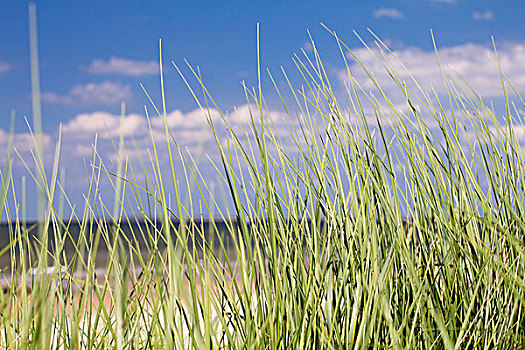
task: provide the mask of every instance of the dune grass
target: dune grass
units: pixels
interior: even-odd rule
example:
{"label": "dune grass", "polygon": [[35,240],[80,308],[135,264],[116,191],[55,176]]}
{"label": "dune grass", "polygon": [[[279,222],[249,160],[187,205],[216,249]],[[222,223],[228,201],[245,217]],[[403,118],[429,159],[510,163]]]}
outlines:
{"label": "dune grass", "polygon": [[[251,121],[242,133],[230,126],[227,113],[213,119],[212,110],[221,111],[195,69],[175,67],[193,95],[214,134],[219,157],[213,161],[228,197],[223,200],[199,170],[198,161],[188,154],[165,126],[166,144],[152,138],[150,157],[145,166],[153,174],[143,186],[138,179],[147,169],[134,169],[126,157],[126,144],[121,137],[115,148],[119,158],[117,170],[108,169],[95,148],[85,205],[66,220],[59,213],[59,203],[69,203],[59,180],[60,139],[56,146],[54,166],[49,181],[37,156],[31,175],[49,204],[43,231],[34,237],[23,223],[10,169],[11,155],[2,174],[2,208],[10,226],[11,244],[2,253],[11,255],[12,282],[0,296],[0,347],[5,348],[214,348],[250,349],[369,348],[519,348],[525,346],[524,154],[516,132],[524,123],[512,100],[524,103],[502,72],[506,108],[502,118],[459,77],[443,72],[446,97],[421,89],[416,81],[403,81],[395,57],[378,39],[377,48],[371,49],[399,87],[408,108],[399,110],[371,73],[368,78],[376,85],[373,93],[362,88],[349,69],[344,99],[334,91],[315,44],[312,54],[294,58],[298,71],[305,78],[301,89],[294,87],[283,72],[295,104],[282,99],[288,135],[277,134],[275,122],[265,105],[259,69],[259,84],[254,88],[244,87]],[[108,176],[115,192],[113,208],[101,199],[101,178]],[[147,118],[166,118],[164,92],[160,106],[146,109]],[[352,51],[332,33],[348,68]],[[170,161],[168,174],[159,160],[159,153],[168,151]],[[96,257],[104,246],[106,262],[102,271]],[[200,217],[211,217],[209,229],[203,227]],[[226,222],[227,232],[218,232],[218,220]],[[69,231],[74,220],[81,229],[73,235]],[[227,128],[227,136],[216,131],[219,123]],[[201,200],[201,212],[195,212],[193,202]],[[72,243],[72,255],[63,248]],[[229,210],[224,207],[225,200],[233,203]],[[282,97],[279,83],[273,88]]]}

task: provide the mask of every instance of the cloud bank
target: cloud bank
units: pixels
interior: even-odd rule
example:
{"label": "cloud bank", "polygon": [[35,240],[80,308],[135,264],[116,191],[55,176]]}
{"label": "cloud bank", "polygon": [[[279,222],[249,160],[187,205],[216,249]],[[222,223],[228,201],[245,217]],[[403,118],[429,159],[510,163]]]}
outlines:
{"label": "cloud bank", "polygon": [[494,15],[492,11],[488,10],[484,12],[482,12],[476,11],[472,13],[472,18],[476,20],[483,20],[488,21],[494,19]]}
{"label": "cloud bank", "polygon": [[406,18],[404,14],[398,10],[393,8],[381,8],[374,11],[373,15],[375,18],[379,18],[384,17],[395,19],[401,19]]}
{"label": "cloud bank", "polygon": [[88,68],[88,72],[94,74],[117,74],[121,75],[134,76],[136,77],[141,76],[158,74],[159,70],[159,63],[154,61],[139,61],[111,56],[110,59],[106,61],[98,59],[93,60]]}
{"label": "cloud bank", "polygon": [[46,92],[42,93],[42,100],[45,102],[66,105],[89,106],[112,105],[117,105],[122,102],[129,101],[131,98],[130,86],[112,82],[107,81],[100,83],[77,84],[70,89],[67,94],[59,94],[51,92]]}
{"label": "cloud bank", "polygon": [[[448,78],[453,79],[459,76],[472,86],[475,91],[485,97],[503,97],[500,74],[493,49],[483,45],[467,43],[460,45],[438,49],[439,60],[444,69],[450,73]],[[390,59],[392,66],[398,73],[399,77],[409,85],[411,81],[410,72],[425,91],[433,88],[441,94],[446,92],[434,51],[411,47],[393,51],[393,54],[403,63],[407,70],[394,60]],[[498,48],[498,55],[502,70],[511,80],[515,88],[519,91],[525,91],[525,71],[522,66],[525,59],[525,43],[510,43]],[[359,48],[352,51],[367,69],[372,71],[381,88],[390,93],[399,92],[399,88],[374,55],[381,57],[381,52],[377,48],[370,52],[365,48]],[[352,62],[349,67],[352,75],[366,90],[374,89],[374,85],[357,63]],[[348,81],[348,74],[346,69],[339,72],[339,78],[343,81]]]}

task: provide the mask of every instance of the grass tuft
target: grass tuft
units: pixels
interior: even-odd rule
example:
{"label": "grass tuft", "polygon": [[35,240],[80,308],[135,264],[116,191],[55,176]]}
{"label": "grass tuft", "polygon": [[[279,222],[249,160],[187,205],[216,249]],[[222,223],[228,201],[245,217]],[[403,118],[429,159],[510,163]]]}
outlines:
{"label": "grass tuft", "polygon": [[[209,158],[217,173],[217,183],[208,181],[200,162],[202,143],[196,156],[185,151],[167,126],[162,55],[160,61],[162,108],[144,109],[148,122],[157,117],[166,124],[163,141],[151,135],[152,146],[148,160],[141,159],[141,169],[134,169],[123,134],[114,146],[118,161],[116,171],[99,155],[96,140],[89,173],[89,186],[82,209],[70,203],[64,190],[65,175],[60,166],[60,138],[56,146],[51,178],[47,181],[39,149],[33,168],[23,161],[47,202],[42,233],[25,220],[25,179],[22,198],[17,198],[11,171],[10,151],[2,174],[1,201],[11,241],[0,253],[10,263],[2,267],[4,293],[0,293],[0,347],[5,348],[238,348],[260,349],[317,348],[519,348],[525,346],[525,223],[524,219],[525,157],[516,131],[525,125],[518,110],[524,106],[520,95],[508,96],[512,85],[501,72],[505,111],[501,117],[459,76],[442,70],[445,96],[424,89],[376,36],[376,47],[367,46],[394,81],[407,108],[401,109],[352,50],[331,31],[348,70],[343,96],[333,85],[314,42],[312,54],[293,57],[299,75],[304,78],[301,88],[296,88],[283,70],[287,91],[269,74],[287,120],[276,120],[265,104],[257,45],[258,87],[244,87],[247,123],[240,129],[216,103],[196,68],[174,65],[208,122],[216,145],[217,158]],[[374,89],[367,91],[349,68],[349,61],[360,63]],[[106,177],[113,192],[113,207],[102,197]],[[169,169],[158,160],[165,150],[169,156]],[[64,219],[64,205],[74,214]]]}

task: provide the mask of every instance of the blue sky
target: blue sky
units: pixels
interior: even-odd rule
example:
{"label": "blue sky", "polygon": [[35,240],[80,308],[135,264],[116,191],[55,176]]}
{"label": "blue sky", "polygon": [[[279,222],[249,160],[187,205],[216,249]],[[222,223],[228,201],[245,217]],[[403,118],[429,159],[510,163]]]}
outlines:
{"label": "blue sky", "polygon": [[[308,40],[306,29],[310,30],[326,56],[326,60],[341,65],[338,51],[328,33],[320,25],[321,21],[335,30],[349,44],[358,45],[352,29],[367,37],[366,28],[371,28],[378,36],[391,42],[394,47],[413,46],[428,49],[433,48],[428,30],[432,28],[440,46],[452,46],[467,43],[490,44],[492,34],[499,43],[523,40],[524,26],[521,14],[525,13],[525,6],[522,2],[468,1],[457,2],[431,1],[356,1],[226,2],[206,1],[193,2],[163,1],[148,3],[140,1],[107,2],[103,1],[36,1],[37,6],[42,92],[64,95],[75,85],[109,81],[130,87],[129,111],[140,111],[146,101],[138,85],[141,81],[155,93],[158,84],[156,74],[137,76],[117,74],[90,74],[88,68],[94,60],[108,60],[113,57],[146,62],[158,60],[158,38],[163,40],[165,60],[181,64],[184,57],[193,64],[200,66],[207,84],[219,101],[229,106],[244,102],[239,83],[242,78],[253,84],[256,78],[255,39],[256,22],[261,24],[261,56],[263,65],[277,72],[281,64],[292,70],[291,58]],[[1,73],[0,96],[0,128],[7,129],[9,110],[16,109],[19,115],[30,115],[30,88],[27,1],[4,1],[0,6],[0,61],[9,65],[9,71]],[[79,107],[44,100],[44,129],[51,133],[58,124],[74,117],[76,113],[100,109],[100,105],[84,103]],[[177,75],[170,69],[167,74],[168,103],[173,108],[189,110],[195,107]],[[380,9],[398,12],[403,18],[398,18],[387,11],[380,17],[375,17]],[[104,103],[105,108],[118,112],[119,103]],[[473,18],[475,12],[489,15],[489,20]],[[24,131],[25,124],[19,119],[17,130]]]}
{"label": "blue sky", "polygon": [[[61,165],[74,175],[80,159],[87,159],[94,134],[104,132],[103,120],[114,121],[120,110],[120,102],[126,102],[126,110],[131,115],[128,133],[133,134],[143,125],[144,106],[149,102],[138,84],[142,82],[155,101],[159,100],[158,57],[158,40],[162,37],[168,112],[173,113],[182,137],[191,135],[194,126],[189,118],[197,106],[170,61],[182,66],[186,58],[193,66],[199,66],[206,84],[220,106],[226,109],[241,107],[246,103],[240,83],[243,79],[250,86],[256,84],[256,23],[260,22],[261,64],[277,75],[282,65],[287,71],[294,71],[293,54],[309,50],[307,29],[311,33],[333,78],[337,80],[344,66],[334,38],[320,25],[321,21],[335,31],[352,48],[362,48],[353,31],[357,31],[368,42],[374,41],[366,28],[371,29],[421,74],[422,81],[431,83],[436,76],[423,70],[433,58],[430,31],[431,27],[444,60],[459,67],[464,76],[489,97],[502,97],[493,88],[493,74],[486,74],[487,56],[493,35],[501,52],[503,68],[516,80],[518,89],[525,90],[524,45],[524,23],[525,3],[518,1],[423,1],[399,1],[200,1],[196,2],[168,1],[37,1],[39,58],[44,131],[52,145],[56,137],[59,123],[64,124],[64,143],[66,151]],[[27,132],[24,116],[31,120],[28,14],[28,1],[1,1],[0,7],[0,149],[5,149],[11,109],[17,114],[15,145],[23,153]],[[267,99],[270,106],[278,108],[279,102],[276,94],[268,94]],[[75,187],[74,182],[70,185],[72,197],[81,198],[81,186]],[[21,176],[24,167],[15,167],[15,177]],[[265,77],[264,86],[271,89],[269,80]]]}

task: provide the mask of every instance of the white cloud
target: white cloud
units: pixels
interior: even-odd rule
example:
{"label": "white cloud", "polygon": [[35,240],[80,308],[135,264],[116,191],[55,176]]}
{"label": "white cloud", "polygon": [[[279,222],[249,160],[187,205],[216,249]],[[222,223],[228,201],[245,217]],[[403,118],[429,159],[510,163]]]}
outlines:
{"label": "white cloud", "polygon": [[235,74],[236,78],[245,78],[249,76],[249,73],[248,72],[244,70],[241,70],[239,71]]}
{"label": "white cloud", "polygon": [[308,41],[303,44],[302,48],[305,52],[309,54],[313,53],[313,46],[311,42],[309,41]]}
{"label": "white cloud", "polygon": [[386,17],[396,19],[401,19],[406,18],[404,14],[398,10],[393,8],[381,8],[374,11],[373,16],[376,18]]}
{"label": "white cloud", "polygon": [[62,129],[64,134],[73,134],[77,138],[84,138],[92,139],[97,134],[102,137],[108,137],[110,136],[117,137],[117,139],[121,132],[124,136],[147,133],[147,122],[145,118],[137,114],[127,114],[121,124],[121,116],[105,112],[81,113],[65,124]]}
{"label": "white cloud", "polygon": [[486,21],[494,19],[494,15],[492,11],[488,10],[484,12],[482,12],[476,11],[472,13],[472,18],[476,20],[486,20]]}
{"label": "white cloud", "polygon": [[0,59],[0,73],[4,73],[10,71],[12,67],[8,62],[2,61]]}
{"label": "white cloud", "polygon": [[[166,118],[166,122],[169,129],[173,130],[194,129],[203,128],[207,126],[206,117],[200,109],[195,109],[195,110],[185,113],[179,110],[175,110],[167,114]],[[164,130],[164,122],[160,117],[155,117],[151,122],[152,126],[160,130]],[[217,110],[211,109],[209,112],[213,120],[219,118],[219,114]]]}
{"label": "white cloud", "polygon": [[[13,139],[13,147],[21,154],[28,152],[35,149],[35,141],[34,136],[30,133],[16,133],[12,135]],[[0,129],[0,148],[6,150],[7,150],[9,142],[10,137],[9,133],[5,132],[4,130]],[[48,147],[51,143],[51,137],[46,134],[42,134],[42,143],[44,147]],[[3,162],[5,160],[6,152],[2,152],[0,156]],[[15,153],[12,157],[18,158]]]}
{"label": "white cloud", "polygon": [[100,83],[95,83],[79,84],[72,87],[67,94],[63,95],[50,92],[44,92],[41,99],[45,102],[67,105],[81,105],[85,106],[92,105],[96,106],[101,105],[113,105],[118,104],[124,101],[130,101],[131,95],[130,86],[107,81]]}
{"label": "white cloud", "polygon": [[[495,97],[503,95],[500,75],[493,50],[487,46],[468,43],[451,47],[442,48],[438,50],[439,58],[442,66],[449,72],[456,72],[463,78],[479,93],[484,97]],[[407,67],[408,73],[394,59],[390,60],[401,79],[411,87],[410,72],[424,89],[429,90],[434,87],[438,93],[444,93],[443,79],[437,63],[434,51],[411,47],[394,51],[395,56]],[[509,78],[518,91],[525,91],[525,71],[522,66],[525,59],[525,44],[519,43],[512,43],[498,48],[498,56],[503,71]],[[353,51],[367,69],[373,72],[380,86],[390,95],[400,91],[398,87],[389,74],[378,60],[366,48],[360,48]],[[368,90],[375,88],[372,82],[356,62],[350,64],[350,72],[364,88]],[[338,74],[345,82],[348,78],[346,69]],[[373,53],[381,57],[379,50],[375,49]]]}
{"label": "white cloud", "polygon": [[[63,149],[73,157],[85,157],[93,154],[92,142],[98,137],[98,150],[101,154],[105,154],[109,157],[115,153],[110,137],[116,142],[121,134],[125,136],[127,146],[131,147],[132,141],[142,152],[151,147],[151,140],[162,143],[166,143],[165,122],[161,117],[150,115],[150,124],[145,116],[135,113],[126,115],[123,120],[120,115],[101,111],[96,112],[79,114],[63,125],[62,129],[64,145]],[[207,120],[211,118],[218,136],[222,139],[226,138],[226,127],[218,110],[211,109],[205,113],[199,109],[186,112],[174,110],[166,115],[166,124],[175,140],[183,147],[194,151],[199,147],[203,147],[207,150],[215,150],[214,136]],[[250,134],[250,110],[258,116],[257,106],[243,105],[223,114],[227,119],[231,129],[239,136],[246,131]],[[266,114],[276,127],[274,131],[282,136],[287,132],[283,122],[284,114],[278,111],[270,111]]]}
{"label": "white cloud", "polygon": [[[87,146],[98,136],[101,151],[106,147],[105,143],[111,138],[118,140],[120,133],[128,139],[133,138],[137,145],[145,148],[150,146],[152,136],[156,142],[165,142],[166,138],[164,122],[159,116],[150,116],[151,131],[146,117],[140,114],[133,113],[125,116],[123,120],[120,115],[102,111],[79,114],[65,124],[62,129],[65,142],[73,143],[72,147],[67,147],[74,152],[79,151],[78,156],[84,156],[92,152],[91,148]],[[167,126],[177,140],[188,145],[202,141],[197,137],[202,130],[209,130],[203,113],[199,109],[184,113],[177,109],[167,114]],[[212,109],[212,114],[217,117],[219,113]],[[109,152],[114,153],[113,149],[109,146]],[[205,138],[211,141],[211,136]]]}
{"label": "white cloud", "polygon": [[115,74],[135,76],[140,76],[156,74],[159,72],[159,63],[154,61],[139,61],[115,57],[111,57],[107,62],[99,59],[94,59],[88,68],[88,72],[95,74]]}

